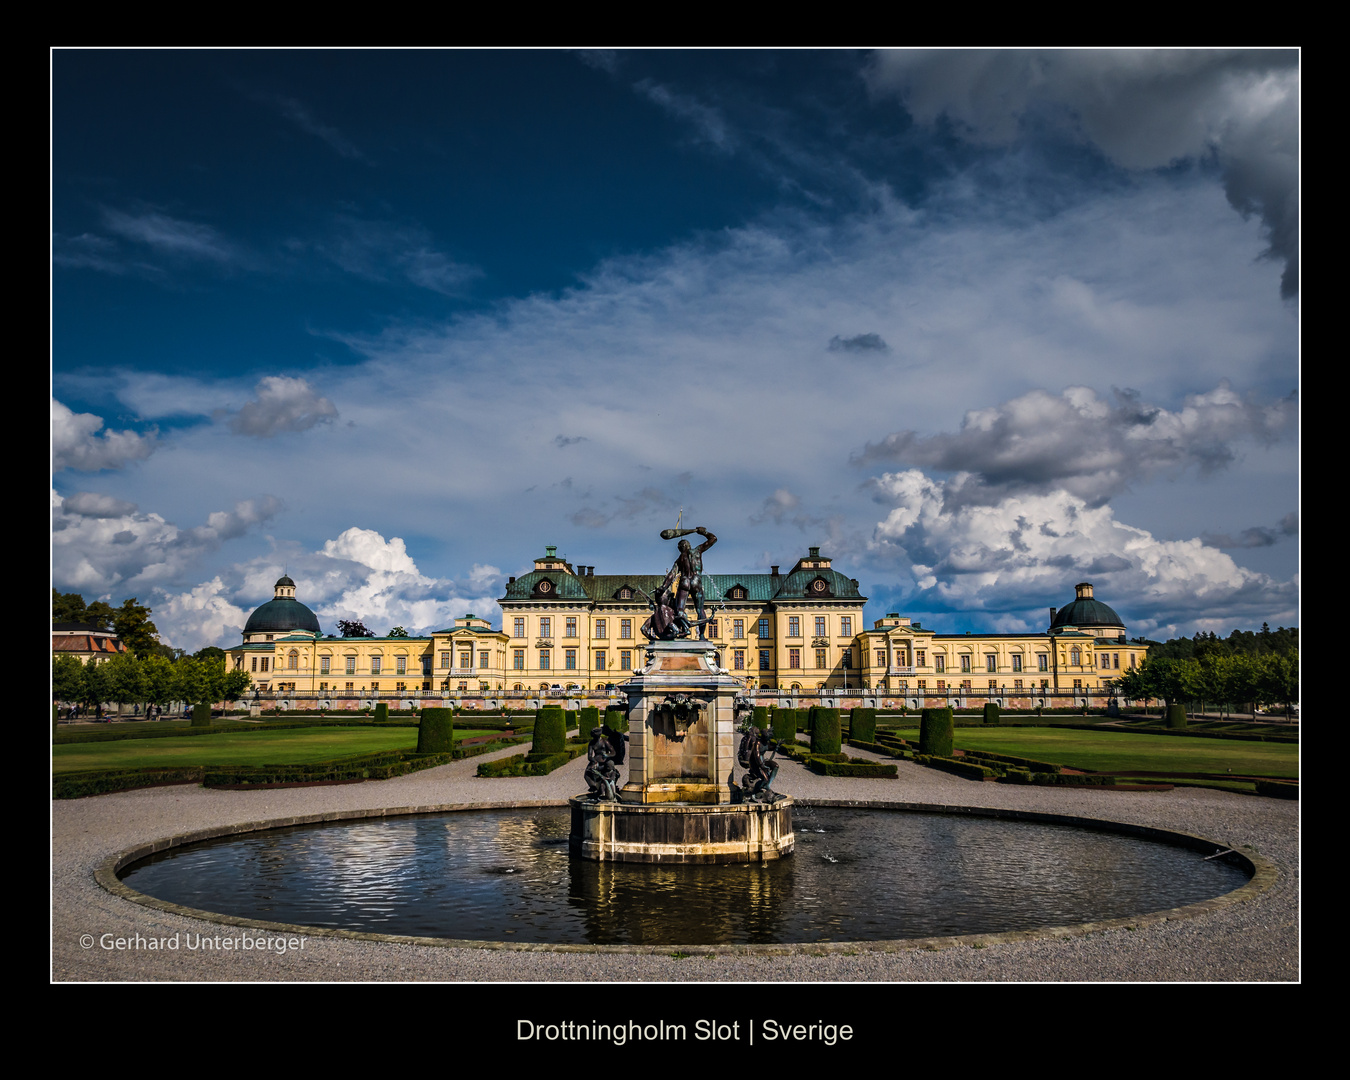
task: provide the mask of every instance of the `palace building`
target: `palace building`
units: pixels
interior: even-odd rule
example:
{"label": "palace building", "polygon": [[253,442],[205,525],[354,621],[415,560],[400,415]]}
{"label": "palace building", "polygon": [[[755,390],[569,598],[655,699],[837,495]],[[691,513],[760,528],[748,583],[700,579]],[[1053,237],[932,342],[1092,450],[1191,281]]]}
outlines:
{"label": "palace building", "polygon": [[[1061,610],[1051,609],[1047,632],[1019,634],[941,634],[892,612],[865,629],[859,582],[838,572],[816,546],[786,573],[702,574],[708,639],[717,649],[723,666],[752,692],[825,693],[868,690],[888,698],[918,701],[1000,698],[1009,702],[1106,693],[1111,681],[1143,661],[1148,644],[1127,638],[1125,625],[1113,608],[1094,598],[1092,584],[1079,583],[1074,600]],[[276,582],[274,598],[255,610],[246,623],[242,644],[228,652],[230,666],[250,673],[260,694],[321,701],[336,709],[360,699],[526,695],[555,690],[604,691],[643,666],[646,641],[640,631],[664,574],[596,575],[594,566],[571,565],[549,546],[528,574],[509,580],[499,603],[502,630],[493,630],[490,621],[470,613],[426,637],[325,637],[313,612],[295,597],[295,583],[286,575]]]}

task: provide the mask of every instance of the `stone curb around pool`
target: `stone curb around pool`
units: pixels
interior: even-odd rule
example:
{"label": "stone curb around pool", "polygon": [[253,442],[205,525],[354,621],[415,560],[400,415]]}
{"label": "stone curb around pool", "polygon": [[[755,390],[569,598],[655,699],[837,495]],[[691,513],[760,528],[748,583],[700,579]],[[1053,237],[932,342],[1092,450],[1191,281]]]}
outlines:
{"label": "stone curb around pool", "polygon": [[[875,952],[934,951],[958,947],[979,948],[1022,941],[1064,939],[1115,930],[1129,930],[1197,917],[1253,898],[1272,887],[1279,877],[1275,865],[1257,853],[1229,850],[1222,859],[1251,875],[1249,882],[1219,897],[1176,908],[1074,925],[992,933],[891,940],[753,945],[607,945],[494,942],[372,933],[248,919],[187,907],[151,897],[125,885],[116,875],[121,868],[150,855],[184,845],[216,838],[313,823],[490,809],[567,807],[567,800],[543,799],[442,804],[328,812],[225,825],[159,839],[108,857],[94,870],[94,878],[107,892],[134,903],[184,917],[289,936],[320,937],[400,945],[521,952],[710,955],[818,955]],[[795,799],[796,805],[956,814],[1071,826],[1147,839],[1199,852],[1224,851],[1224,845],[1192,834],[1089,817],[1023,810],[881,800]]]}

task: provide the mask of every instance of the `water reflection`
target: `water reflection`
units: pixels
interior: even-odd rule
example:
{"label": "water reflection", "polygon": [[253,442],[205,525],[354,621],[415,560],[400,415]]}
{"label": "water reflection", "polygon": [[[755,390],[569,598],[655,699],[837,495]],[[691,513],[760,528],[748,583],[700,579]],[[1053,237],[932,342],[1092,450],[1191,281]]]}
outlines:
{"label": "water reflection", "polygon": [[211,841],[152,856],[123,873],[128,884],[142,892],[191,907],[262,920],[390,933],[480,940],[607,944],[712,944],[872,940],[1023,929],[1125,916],[1188,904],[1225,893],[1247,880],[1238,870],[1187,851],[1127,837],[1017,821],[851,809],[815,809],[809,830],[799,831],[794,856],[765,864],[700,866],[594,863],[568,857],[568,810],[549,810],[479,811],[297,827]]}

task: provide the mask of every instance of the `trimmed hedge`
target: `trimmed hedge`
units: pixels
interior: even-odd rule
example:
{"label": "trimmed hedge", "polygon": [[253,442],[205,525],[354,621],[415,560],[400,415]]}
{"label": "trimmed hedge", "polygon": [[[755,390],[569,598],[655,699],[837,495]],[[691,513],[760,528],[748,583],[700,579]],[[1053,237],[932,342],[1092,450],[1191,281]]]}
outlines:
{"label": "trimmed hedge", "polygon": [[605,710],[603,721],[611,730],[618,732],[629,732],[629,718],[627,710],[620,708],[610,707]]}
{"label": "trimmed hedge", "polygon": [[771,722],[773,738],[780,743],[791,744],[795,743],[798,726],[797,714],[795,710],[779,708],[771,711]]}
{"label": "trimmed hedge", "polygon": [[542,756],[559,753],[565,749],[567,726],[566,715],[560,706],[546,706],[537,711],[533,735],[531,755]]}
{"label": "trimmed hedge", "polygon": [[580,734],[588,738],[592,729],[600,726],[600,711],[598,707],[590,706],[583,706],[578,712],[578,730]]}
{"label": "trimmed hedge", "polygon": [[453,710],[449,708],[425,708],[422,714],[418,737],[417,754],[435,753],[452,753],[454,748],[454,717]]}
{"label": "trimmed hedge", "polygon": [[916,763],[951,773],[967,779],[980,781],[997,778],[1000,774],[998,770],[947,756],[915,754],[913,759]]}
{"label": "trimmed hedge", "polygon": [[848,716],[848,737],[850,742],[870,742],[877,737],[877,709],[862,709],[850,709]]}
{"label": "trimmed hedge", "polygon": [[1184,705],[1178,704],[1173,704],[1168,706],[1167,711],[1167,727],[1174,730],[1187,728],[1187,719]]}
{"label": "trimmed hedge", "polygon": [[951,709],[924,709],[921,716],[919,753],[928,756],[947,759],[952,758],[954,746],[954,723]]}
{"label": "trimmed hedge", "polygon": [[192,727],[207,727],[211,726],[211,708],[209,704],[195,704],[192,711],[191,724]]}
{"label": "trimmed hedge", "polygon": [[533,753],[514,756],[480,764],[477,771],[477,776],[486,778],[501,777],[512,777],[546,775],[570,761],[584,751],[586,747],[577,747],[550,754],[537,754]]}
{"label": "trimmed hedge", "polygon": [[983,723],[994,725],[999,724],[1000,720],[1000,712],[998,704],[993,702],[989,702],[984,705],[983,712]]}
{"label": "trimmed hedge", "polygon": [[387,703],[381,702],[376,705],[374,710],[373,719],[376,722],[387,722],[389,718],[389,708]]}
{"label": "trimmed hedge", "polygon": [[[806,760],[807,768],[820,775],[832,777],[875,778],[896,778],[898,774],[896,765],[869,761],[861,758],[848,758],[843,755],[809,755]],[[844,761],[834,760],[843,757]]]}
{"label": "trimmed hedge", "polygon": [[52,799],[70,799],[167,784],[197,784],[203,781],[204,771],[201,766],[177,768],[156,768],[117,770],[95,770],[57,775],[52,777]]}
{"label": "trimmed hedge", "polygon": [[823,755],[839,754],[841,749],[841,732],[840,709],[830,708],[816,706],[810,709],[811,753]]}

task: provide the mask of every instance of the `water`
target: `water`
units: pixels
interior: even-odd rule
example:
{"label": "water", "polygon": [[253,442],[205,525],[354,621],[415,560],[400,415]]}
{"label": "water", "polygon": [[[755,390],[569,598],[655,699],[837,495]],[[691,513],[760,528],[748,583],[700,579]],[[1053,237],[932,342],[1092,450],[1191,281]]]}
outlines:
{"label": "water", "polygon": [[1134,838],[1024,822],[878,810],[815,808],[796,835],[796,854],[771,863],[712,866],[601,864],[569,858],[567,809],[476,811],[296,827],[210,841],[151,856],[123,872],[122,880],[143,893],[186,906],[259,920],[391,934],[509,942],[670,945],[861,941],[1019,930],[1135,915],[1213,898],[1246,882],[1243,872],[1190,851]]}

